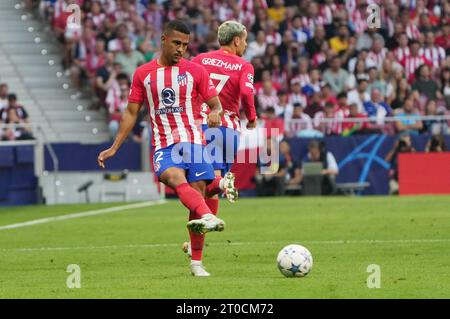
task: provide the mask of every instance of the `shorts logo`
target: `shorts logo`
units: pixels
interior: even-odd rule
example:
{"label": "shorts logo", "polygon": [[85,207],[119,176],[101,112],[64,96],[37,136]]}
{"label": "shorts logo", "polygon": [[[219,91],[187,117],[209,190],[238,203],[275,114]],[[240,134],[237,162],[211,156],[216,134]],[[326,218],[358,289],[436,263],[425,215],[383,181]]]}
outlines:
{"label": "shorts logo", "polygon": [[181,86],[183,86],[187,85],[187,75],[185,74],[179,74],[177,80],[178,80],[178,84]]}
{"label": "shorts logo", "polygon": [[252,74],[250,73],[248,74],[247,75],[248,80],[252,83],[254,82],[254,78]]}
{"label": "shorts logo", "polygon": [[173,89],[171,88],[164,88],[161,93],[162,102],[165,107],[169,107],[173,105],[175,102],[175,93]]}
{"label": "shorts logo", "polygon": [[155,172],[158,172],[159,171],[161,167],[159,162],[155,162],[157,163],[154,163],[154,168]]}

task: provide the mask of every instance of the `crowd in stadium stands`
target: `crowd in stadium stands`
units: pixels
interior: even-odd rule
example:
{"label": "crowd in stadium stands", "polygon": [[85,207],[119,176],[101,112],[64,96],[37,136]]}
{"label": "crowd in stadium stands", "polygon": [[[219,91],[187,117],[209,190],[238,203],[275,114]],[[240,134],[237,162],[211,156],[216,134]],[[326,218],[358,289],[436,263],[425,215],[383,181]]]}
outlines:
{"label": "crowd in stadium stands", "polygon": [[17,102],[17,95],[13,93],[9,93],[9,86],[5,83],[0,83],[0,124],[17,124],[18,126],[10,125],[0,129],[0,141],[7,141],[24,140],[33,139],[31,128],[26,125],[28,122],[28,114],[24,107]]}
{"label": "crowd in stadium stands", "polygon": [[[377,132],[393,133],[397,132],[447,134],[448,122],[435,120],[424,122],[415,117],[422,115],[447,115],[450,109],[450,2],[446,0],[371,0],[380,5],[381,29],[370,29],[367,25],[367,0],[187,0],[54,0],[41,2],[41,10],[51,22],[54,30],[65,47],[63,66],[70,71],[74,87],[81,90],[84,83],[88,83],[99,107],[106,107],[110,115],[110,128],[113,135],[117,131],[119,115],[127,103],[125,95],[135,68],[157,56],[162,27],[165,22],[175,18],[184,20],[193,30],[189,56],[218,48],[216,33],[221,22],[230,19],[238,20],[248,27],[249,35],[245,58],[251,61],[255,69],[255,97],[259,116],[270,127],[278,127],[288,136],[350,135]],[[65,22],[69,14],[64,9],[74,2],[82,7],[82,27]],[[369,122],[341,122],[345,118],[370,118]],[[388,125],[384,118],[399,115],[399,120]]]}

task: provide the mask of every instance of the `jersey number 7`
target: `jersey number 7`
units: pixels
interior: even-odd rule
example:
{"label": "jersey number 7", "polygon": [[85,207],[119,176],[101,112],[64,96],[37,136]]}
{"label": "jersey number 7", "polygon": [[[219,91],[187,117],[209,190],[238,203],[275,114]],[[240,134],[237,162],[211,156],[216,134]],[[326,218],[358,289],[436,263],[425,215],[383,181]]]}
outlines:
{"label": "jersey number 7", "polygon": [[210,73],[210,78],[215,80],[219,80],[219,82],[216,87],[216,90],[219,95],[221,91],[230,77],[226,75],[214,73]]}

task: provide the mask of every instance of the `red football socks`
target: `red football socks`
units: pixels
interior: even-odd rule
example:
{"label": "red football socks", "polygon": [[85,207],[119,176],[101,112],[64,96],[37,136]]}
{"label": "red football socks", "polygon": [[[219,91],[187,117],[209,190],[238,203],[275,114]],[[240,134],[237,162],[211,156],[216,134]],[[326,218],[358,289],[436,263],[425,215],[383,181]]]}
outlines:
{"label": "red football socks", "polygon": [[208,206],[205,202],[205,200],[201,194],[187,183],[184,183],[177,186],[175,190],[180,200],[186,208],[187,207],[190,211],[197,213],[199,219],[205,214],[212,213]]}
{"label": "red football socks", "polygon": [[222,191],[219,186],[220,182],[222,179],[222,177],[220,176],[216,176],[216,177],[206,188],[206,192],[210,197],[213,195],[220,194]]}
{"label": "red football socks", "polygon": [[217,215],[218,211],[219,203],[219,199],[217,198],[206,198],[205,201],[207,205],[210,209],[212,213],[212,214]]}
{"label": "red football socks", "polygon": [[[202,255],[205,235],[203,234],[197,234],[190,231],[189,232],[190,239],[191,245],[191,260],[200,261],[202,260]],[[197,219],[200,218],[199,215],[194,212],[191,211],[189,216],[189,220]]]}

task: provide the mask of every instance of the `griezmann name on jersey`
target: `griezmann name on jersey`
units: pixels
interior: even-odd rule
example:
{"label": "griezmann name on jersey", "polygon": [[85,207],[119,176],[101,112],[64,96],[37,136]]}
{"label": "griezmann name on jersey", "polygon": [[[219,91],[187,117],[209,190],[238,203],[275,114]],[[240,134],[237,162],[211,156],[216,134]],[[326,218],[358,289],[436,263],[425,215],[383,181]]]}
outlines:
{"label": "griezmann name on jersey", "polygon": [[[208,72],[211,79],[216,87],[224,112],[222,119],[222,126],[240,131],[240,107],[241,103],[249,122],[256,119],[256,114],[254,102],[254,89],[253,85],[254,77],[254,68],[250,63],[241,57],[227,52],[223,50],[217,50],[206,53],[202,53],[192,59],[192,62],[202,65]],[[207,115],[210,111],[203,105],[201,114],[203,124],[206,124]]]}
{"label": "griezmann name on jersey", "polygon": [[205,143],[201,128],[201,122],[196,121],[202,102],[207,101],[218,94],[207,72],[202,66],[183,59],[173,66],[160,66],[156,59],[137,68],[134,74],[129,96],[128,102],[142,104],[146,101],[148,105],[152,133],[152,146],[157,150],[177,143],[186,142],[201,144]]}

